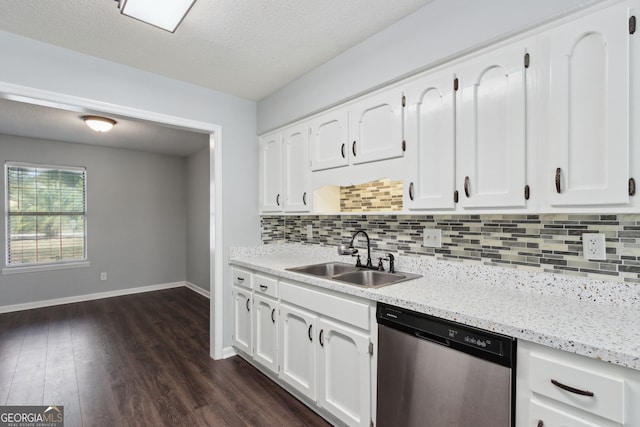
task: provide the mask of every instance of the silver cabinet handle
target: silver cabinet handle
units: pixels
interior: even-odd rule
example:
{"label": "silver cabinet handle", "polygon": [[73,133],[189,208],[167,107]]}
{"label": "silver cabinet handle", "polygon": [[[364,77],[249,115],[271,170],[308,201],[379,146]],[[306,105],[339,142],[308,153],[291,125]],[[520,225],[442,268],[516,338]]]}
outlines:
{"label": "silver cabinet handle", "polygon": [[464,189],[465,195],[468,199],[470,196],[470,180],[469,176],[466,176],[464,182]]}
{"label": "silver cabinet handle", "polygon": [[559,166],[556,170],[555,175],[555,185],[556,191],[559,195],[561,192],[561,169]]}

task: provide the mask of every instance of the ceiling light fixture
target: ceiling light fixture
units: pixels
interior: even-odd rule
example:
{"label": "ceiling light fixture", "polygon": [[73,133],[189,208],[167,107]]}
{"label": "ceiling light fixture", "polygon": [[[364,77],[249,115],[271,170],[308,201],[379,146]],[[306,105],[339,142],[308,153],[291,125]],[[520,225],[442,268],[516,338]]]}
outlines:
{"label": "ceiling light fixture", "polygon": [[115,120],[108,118],[99,116],[87,115],[80,118],[93,130],[101,133],[110,131],[114,126],[117,122]]}
{"label": "ceiling light fixture", "polygon": [[116,0],[120,9],[121,14],[125,15],[173,33],[184,18],[196,0]]}

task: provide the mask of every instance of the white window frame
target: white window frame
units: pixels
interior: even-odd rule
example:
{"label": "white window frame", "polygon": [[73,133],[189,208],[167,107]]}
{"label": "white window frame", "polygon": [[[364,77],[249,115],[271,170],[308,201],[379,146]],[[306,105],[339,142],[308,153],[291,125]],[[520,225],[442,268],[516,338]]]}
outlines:
{"label": "white window frame", "polygon": [[[86,267],[90,266],[88,259],[88,240],[87,207],[88,203],[87,190],[87,172],[86,167],[33,163],[10,161],[6,161],[4,169],[5,195],[4,193],[5,207],[5,266],[2,270],[2,275],[28,272],[67,269],[73,268]],[[65,171],[81,171],[84,176],[84,259],[79,259],[16,264],[12,265],[9,264],[9,242],[10,238],[9,223],[9,168],[20,167],[39,169],[47,169]]]}

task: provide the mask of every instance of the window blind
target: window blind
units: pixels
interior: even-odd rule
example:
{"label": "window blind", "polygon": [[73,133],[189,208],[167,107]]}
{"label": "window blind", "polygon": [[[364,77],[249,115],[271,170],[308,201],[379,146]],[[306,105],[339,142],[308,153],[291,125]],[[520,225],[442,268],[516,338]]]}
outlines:
{"label": "window blind", "polygon": [[60,263],[86,260],[86,168],[8,162],[5,164],[6,176],[7,267]]}

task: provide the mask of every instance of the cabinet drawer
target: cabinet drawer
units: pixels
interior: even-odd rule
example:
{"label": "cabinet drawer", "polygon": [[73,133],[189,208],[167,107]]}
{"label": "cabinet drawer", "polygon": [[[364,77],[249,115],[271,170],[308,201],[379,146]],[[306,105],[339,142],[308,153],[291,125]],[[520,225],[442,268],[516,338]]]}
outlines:
{"label": "cabinet drawer", "polygon": [[232,268],[232,273],[233,285],[240,286],[250,289],[252,289],[252,278],[253,274],[248,271],[236,268]]}
{"label": "cabinet drawer", "polygon": [[[548,356],[531,352],[529,377],[530,387],[533,392],[602,417],[621,423],[625,423],[625,383],[624,378],[595,370],[590,367],[582,366],[578,363],[567,364]],[[593,396],[587,396],[563,389],[561,384],[574,389],[591,392]]]}
{"label": "cabinet drawer", "polygon": [[364,302],[355,301],[341,296],[327,294],[325,290],[321,292],[281,281],[279,285],[280,299],[292,303],[323,315],[355,326],[366,330],[370,330],[369,315],[369,305]]}
{"label": "cabinet drawer", "polygon": [[530,421],[528,426],[538,427],[572,426],[570,427],[603,427],[602,424],[592,422],[554,407],[544,404],[535,400],[530,400]]}
{"label": "cabinet drawer", "polygon": [[257,294],[262,294],[277,298],[278,290],[277,282],[277,278],[268,277],[260,275],[255,275],[253,279],[253,287]]}

